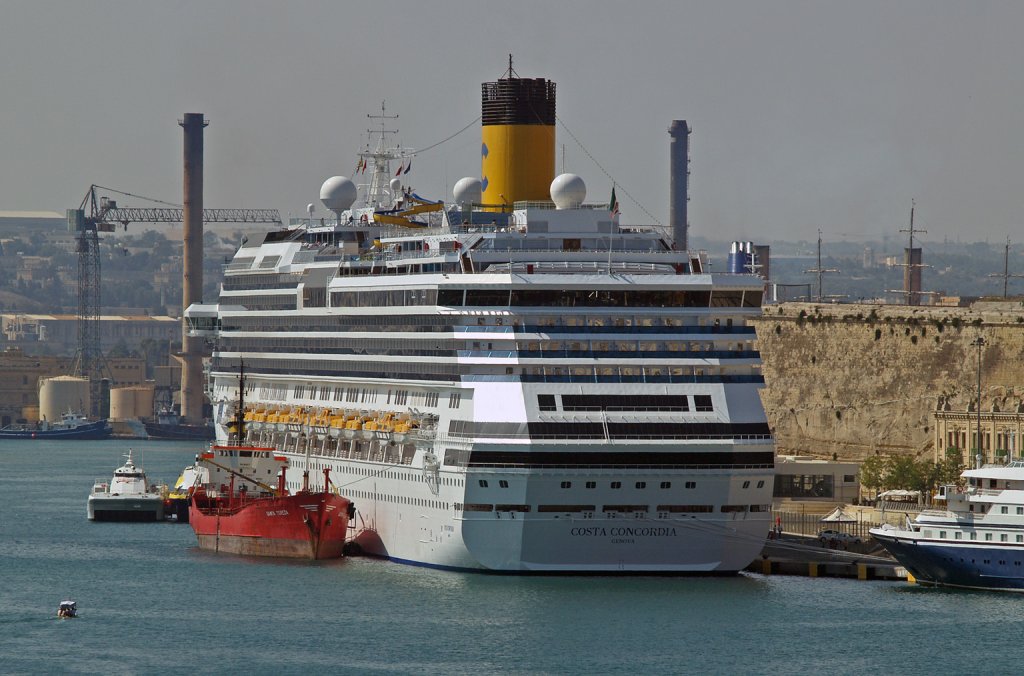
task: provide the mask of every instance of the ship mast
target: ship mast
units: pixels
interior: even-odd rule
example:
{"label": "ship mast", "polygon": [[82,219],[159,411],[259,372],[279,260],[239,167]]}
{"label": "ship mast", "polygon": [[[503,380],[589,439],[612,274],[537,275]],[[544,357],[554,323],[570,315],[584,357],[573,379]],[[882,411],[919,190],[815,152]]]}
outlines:
{"label": "ship mast", "polygon": [[391,161],[401,159],[400,172],[405,165],[406,159],[411,157],[411,149],[404,149],[399,146],[389,146],[387,141],[388,135],[397,134],[399,129],[387,129],[388,120],[397,120],[399,115],[386,115],[386,102],[382,101],[380,115],[367,114],[368,119],[379,120],[379,129],[367,129],[371,142],[376,134],[376,143],[372,151],[368,142],[365,149],[358,154],[364,173],[368,167],[371,172],[369,183],[359,184],[364,192],[364,205],[369,208],[390,207],[395,199],[390,190],[391,170]]}

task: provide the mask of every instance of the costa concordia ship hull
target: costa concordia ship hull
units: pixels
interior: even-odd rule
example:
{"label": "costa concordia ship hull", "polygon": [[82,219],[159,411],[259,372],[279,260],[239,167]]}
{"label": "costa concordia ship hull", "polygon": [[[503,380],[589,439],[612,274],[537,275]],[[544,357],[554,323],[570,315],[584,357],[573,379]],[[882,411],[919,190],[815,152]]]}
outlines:
{"label": "costa concordia ship hull", "polygon": [[360,506],[349,528],[352,541],[366,553],[408,563],[468,570],[558,573],[733,573],[758,556],[770,525],[774,449],[758,391],[763,382],[751,319],[761,312],[763,281],[754,275],[710,273],[707,254],[676,249],[664,227],[619,225],[616,205],[585,203],[586,187],[577,175],[554,176],[553,153],[535,152],[535,145],[554,142],[554,83],[510,77],[484,86],[484,177],[459,180],[452,205],[424,200],[393,176],[396,163],[404,177],[412,157],[386,144],[383,126],[376,148],[359,154],[365,185],[337,176],[324,183],[320,198],[338,216],[329,222],[302,221],[243,243],[227,267],[218,305],[192,305],[187,312],[191,334],[214,340],[210,387],[221,440],[238,398],[238,370],[245,363],[246,443],[272,447],[288,458],[288,488],[298,489],[301,473],[329,469],[340,492]]}

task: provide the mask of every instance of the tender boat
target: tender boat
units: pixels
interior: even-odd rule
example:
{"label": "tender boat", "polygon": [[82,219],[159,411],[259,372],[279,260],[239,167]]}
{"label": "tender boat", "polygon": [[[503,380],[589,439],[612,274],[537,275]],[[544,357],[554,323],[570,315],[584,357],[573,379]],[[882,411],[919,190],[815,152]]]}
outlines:
{"label": "tender boat", "polygon": [[69,600],[65,600],[60,603],[57,613],[57,617],[60,619],[72,619],[77,617],[77,605],[75,601]]}
{"label": "tender boat", "polygon": [[946,509],[925,510],[913,520],[908,519],[904,527],[885,526],[869,531],[913,576],[919,584],[982,589],[1024,591],[1024,461],[1014,461],[1007,465],[987,465],[981,468],[963,471],[961,483],[941,487],[937,498],[946,500]]}
{"label": "tender boat", "polygon": [[132,459],[132,450],[129,448],[125,464],[115,470],[112,478],[109,483],[97,478],[88,499],[88,520],[107,521],[158,521],[164,519],[164,494],[154,485],[149,485],[143,468],[137,468]]}

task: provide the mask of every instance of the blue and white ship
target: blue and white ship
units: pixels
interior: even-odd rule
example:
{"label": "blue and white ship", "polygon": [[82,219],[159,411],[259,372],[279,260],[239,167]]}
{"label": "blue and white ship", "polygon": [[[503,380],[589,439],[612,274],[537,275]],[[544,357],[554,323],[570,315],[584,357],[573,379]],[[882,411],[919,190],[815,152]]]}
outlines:
{"label": "blue and white ship", "polygon": [[1007,465],[990,465],[962,472],[963,484],[942,486],[938,497],[946,499],[946,510],[925,510],[902,528],[889,525],[869,531],[921,584],[979,589],[1024,591],[1024,461],[1014,461]]}

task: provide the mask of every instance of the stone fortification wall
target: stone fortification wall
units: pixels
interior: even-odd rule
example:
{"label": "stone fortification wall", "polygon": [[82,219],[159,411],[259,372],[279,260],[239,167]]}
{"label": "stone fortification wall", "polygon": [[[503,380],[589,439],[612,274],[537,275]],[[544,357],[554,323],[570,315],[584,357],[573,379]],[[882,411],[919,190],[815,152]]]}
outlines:
{"label": "stone fortification wall", "polygon": [[955,409],[964,410],[977,398],[977,347],[970,345],[980,334],[987,343],[982,352],[982,409],[1016,410],[1024,396],[1024,302],[980,302],[969,308],[920,307],[850,304],[789,303],[765,307],[764,315],[755,322],[766,384],[761,395],[770,423],[775,431],[780,452],[859,460],[875,452],[920,454],[933,448],[933,413],[941,396]]}

